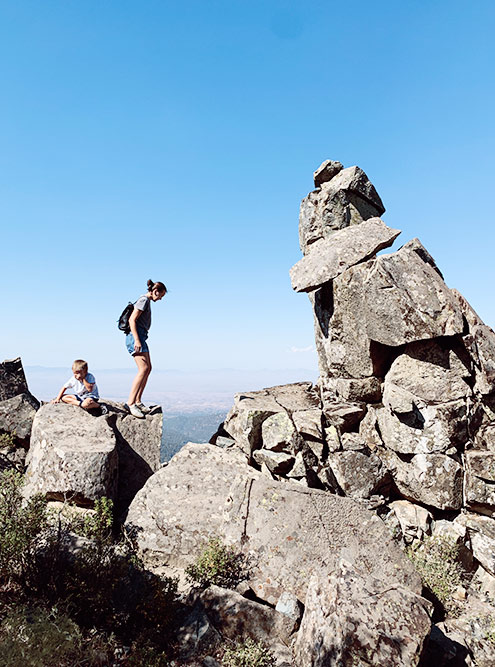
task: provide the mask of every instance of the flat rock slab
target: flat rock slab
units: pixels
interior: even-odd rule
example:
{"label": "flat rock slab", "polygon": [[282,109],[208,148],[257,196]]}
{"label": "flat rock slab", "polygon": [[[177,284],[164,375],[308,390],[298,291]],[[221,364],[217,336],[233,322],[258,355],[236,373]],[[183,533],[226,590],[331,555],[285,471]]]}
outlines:
{"label": "flat rock slab", "polygon": [[300,601],[304,601],[309,577],[313,572],[329,572],[342,554],[352,562],[359,562],[377,577],[402,583],[418,593],[421,589],[420,579],[412,566],[392,540],[383,522],[354,501],[317,490],[303,488],[296,483],[274,482],[246,465],[246,459],[239,451],[223,450],[214,446],[188,443],[167,465],[150,478],[131,505],[126,524],[129,529],[134,529],[140,553],[150,567],[159,568],[165,566],[183,569],[196,559],[204,545],[211,537],[217,536],[251,557],[251,564],[248,584],[259,598],[275,605],[284,591],[294,594]]}
{"label": "flat rock slab", "polygon": [[307,255],[294,265],[290,271],[292,286],[296,292],[307,292],[315,289],[324,283],[332,280],[348,268],[368,259],[373,256],[379,251],[390,246],[401,232],[395,229],[390,228],[379,218],[372,218],[358,225],[354,225],[337,231],[330,237],[317,241],[310,246]]}
{"label": "flat rock slab", "polygon": [[113,430],[105,417],[95,417],[80,408],[63,404],[46,404],[40,408],[34,419],[31,437],[31,445],[26,459],[27,467],[24,491],[27,497],[37,493],[45,494],[47,498],[57,500],[72,499],[79,504],[90,504],[95,500],[103,496],[114,498],[116,493],[118,460],[116,440]]}
{"label": "flat rock slab", "polygon": [[399,584],[384,586],[383,579],[377,579],[342,560],[330,576],[320,575],[311,579],[305,603],[305,611],[295,646],[295,664],[307,667],[326,667],[332,665],[366,665],[380,667],[415,667],[419,662],[424,642],[430,633],[432,604]]}

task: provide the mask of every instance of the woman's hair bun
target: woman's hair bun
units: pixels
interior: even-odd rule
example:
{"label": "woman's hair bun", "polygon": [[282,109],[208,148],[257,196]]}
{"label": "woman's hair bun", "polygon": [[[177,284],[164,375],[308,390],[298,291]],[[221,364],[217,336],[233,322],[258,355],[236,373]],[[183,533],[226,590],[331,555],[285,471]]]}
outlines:
{"label": "woman's hair bun", "polygon": [[147,282],[147,286],[149,291],[151,291],[154,289],[159,289],[157,290],[161,293],[167,294],[167,289],[165,285],[161,282],[154,282],[153,280],[149,279]]}

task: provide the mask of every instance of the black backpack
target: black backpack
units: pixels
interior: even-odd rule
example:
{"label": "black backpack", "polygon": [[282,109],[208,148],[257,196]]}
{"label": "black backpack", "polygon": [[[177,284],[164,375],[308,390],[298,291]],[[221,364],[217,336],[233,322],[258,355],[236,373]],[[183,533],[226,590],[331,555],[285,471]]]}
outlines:
{"label": "black backpack", "polygon": [[118,320],[118,329],[122,331],[126,334],[130,333],[129,319],[132,313],[135,305],[131,302],[129,302],[122,312]]}

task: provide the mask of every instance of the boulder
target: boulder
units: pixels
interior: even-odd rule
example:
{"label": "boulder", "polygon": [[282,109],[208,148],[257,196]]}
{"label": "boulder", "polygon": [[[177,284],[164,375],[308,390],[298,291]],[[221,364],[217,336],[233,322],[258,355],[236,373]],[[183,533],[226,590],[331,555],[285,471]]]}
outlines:
{"label": "boulder", "polygon": [[296,621],[287,615],[258,602],[249,600],[235,591],[215,586],[211,586],[202,592],[199,598],[209,618],[218,632],[228,639],[235,640],[248,637],[269,647],[274,642],[289,643],[291,636],[296,629]]}
{"label": "boulder", "polygon": [[473,450],[467,450],[465,453],[465,473],[464,488],[465,504],[471,508],[487,514],[495,514],[495,451]]}
{"label": "boulder", "polygon": [[389,503],[390,508],[395,514],[398,520],[405,543],[409,544],[416,540],[422,540],[426,535],[430,534],[431,530],[432,514],[423,507],[412,503],[406,500],[398,500]]}
{"label": "boulder", "polygon": [[299,221],[299,235],[301,251],[305,254],[312,243],[322,238],[328,237],[336,230],[360,223],[370,218],[382,215],[385,210],[382,202],[375,189],[363,171],[357,167],[351,167],[340,171],[328,181],[322,182],[317,190],[310,193],[301,203]]}
{"label": "boulder", "polygon": [[342,553],[349,560],[364,563],[375,576],[400,582],[419,592],[421,588],[420,580],[410,563],[392,541],[381,521],[350,498],[344,498],[293,483],[276,482],[247,466],[245,458],[238,449],[223,450],[214,446],[188,443],[167,465],[150,478],[131,504],[126,523],[127,528],[134,531],[140,553],[146,564],[159,572],[163,567],[184,569],[197,557],[205,543],[213,536],[220,537],[225,543],[234,545],[251,559],[248,584],[258,598],[275,606],[284,590],[304,601],[309,576],[313,571],[324,572],[331,570]]}
{"label": "boulder", "polygon": [[[413,250],[404,247],[395,253],[381,256],[374,260],[352,267],[340,275],[334,282],[334,319],[340,323],[346,334],[357,336],[362,330],[369,339],[388,346],[397,346],[417,341],[463,333],[464,326],[462,313],[452,293],[432,267],[421,259]],[[360,321],[359,331],[354,331],[348,327],[358,317]]]}
{"label": "boulder", "polygon": [[110,413],[108,420],[113,429],[116,438],[119,464],[118,475],[117,512],[120,517],[127,509],[138,490],[142,488],[149,477],[160,468],[160,449],[162,436],[163,418],[161,406],[156,406],[142,419],[137,419],[133,417],[119,404],[112,401],[105,401]]}
{"label": "boulder", "polygon": [[460,350],[452,349],[449,343],[442,341],[431,340],[411,343],[405,347],[403,352],[395,359],[386,375],[384,385],[384,402],[387,403],[387,395],[391,387],[397,387],[411,394],[418,404],[418,399],[430,404],[446,403],[472,396],[472,391],[467,380],[470,376],[470,372],[466,364],[466,360],[460,357]]}
{"label": "boulder", "polygon": [[62,404],[47,404],[41,407],[34,419],[31,438],[31,444],[26,460],[27,467],[24,493],[28,497],[36,493],[43,493],[48,499],[59,500],[70,499],[78,504],[90,505],[97,499],[103,496],[114,499],[116,495],[118,470],[118,461],[116,437],[106,417],[95,417],[80,408]]}
{"label": "boulder", "polygon": [[324,437],[322,424],[323,414],[320,408],[313,408],[315,409],[302,410],[296,411],[292,413],[292,420],[297,431],[302,438],[306,441],[314,442],[323,441]]}
{"label": "boulder", "polygon": [[262,449],[254,451],[253,456],[254,460],[261,466],[264,464],[273,475],[286,475],[292,468],[295,461],[295,457],[285,452],[281,452]]}
{"label": "boulder", "polygon": [[[467,403],[463,400],[438,405],[430,404],[424,401],[415,401],[413,395],[408,395],[401,390],[399,395],[396,388],[394,393],[384,392],[384,400],[385,406],[376,410],[377,422],[384,445],[388,448],[402,454],[417,454],[444,453],[451,448],[460,445],[464,445],[468,439],[467,420]],[[410,401],[409,408],[406,399]]]}
{"label": "boulder", "polygon": [[342,378],[328,377],[320,378],[320,384],[321,390],[327,401],[333,398],[337,401],[354,402],[362,403],[363,402],[369,403],[380,402],[382,395],[381,380],[377,377],[372,376],[370,377],[358,379],[354,378]]}
{"label": "boulder", "polygon": [[27,448],[29,444],[29,440],[34,416],[40,405],[38,401],[29,391],[22,364],[21,359],[17,358],[12,360],[6,360],[0,364],[0,432],[10,433],[15,436],[18,442]]}
{"label": "boulder", "polygon": [[319,187],[325,182],[329,181],[338,173],[343,170],[343,166],[339,161],[326,160],[314,171],[313,176],[315,187]]}
{"label": "boulder", "polygon": [[39,407],[39,402],[29,392],[25,392],[0,402],[0,432],[6,432],[12,434],[27,447],[29,443],[34,417]]}
{"label": "boulder", "polygon": [[404,461],[393,451],[378,447],[375,451],[388,469],[400,494],[407,499],[443,510],[458,509],[462,506],[462,492],[463,470],[460,464],[448,456],[441,454],[418,454],[411,457],[409,462]]}
{"label": "boulder", "polygon": [[239,475],[245,475],[249,478],[261,477],[261,473],[246,465],[246,457],[238,448],[224,449],[212,445],[188,443],[170,460],[167,466],[160,469],[150,477],[131,503],[125,524],[127,530],[135,533],[141,555],[148,566],[159,571],[163,567],[184,569],[194,561],[211,536],[220,536],[232,481]]}
{"label": "boulder", "polygon": [[[494,624],[494,610],[492,605],[471,597],[460,615],[454,618],[449,618],[436,625],[446,637],[455,643],[456,647],[466,647],[472,659],[469,663],[462,660],[452,663],[457,665],[471,664],[477,667],[492,667],[495,663],[495,644],[493,640]],[[456,652],[461,655],[461,651]]]}
{"label": "boulder", "polygon": [[307,382],[300,382],[287,385],[277,386],[253,392],[239,393],[234,396],[234,404],[228,414],[224,423],[224,429],[235,441],[238,447],[240,447],[249,457],[255,449],[261,448],[263,443],[262,428],[263,422],[268,418],[279,413],[291,415],[295,411],[319,408],[319,398],[311,383]]}
{"label": "boulder", "polygon": [[388,481],[388,471],[383,465],[381,460],[373,453],[368,455],[358,451],[343,451],[330,454],[328,458],[328,462],[333,473],[340,487],[345,494],[353,498],[369,498],[381,487]]}
{"label": "boulder", "polygon": [[285,451],[296,452],[300,449],[299,444],[299,437],[293,421],[287,412],[283,411],[270,416],[262,424],[262,438],[263,448],[275,452]]}
{"label": "boulder", "polygon": [[359,224],[336,231],[329,237],[315,241],[310,247],[307,254],[291,268],[290,275],[293,289],[297,292],[308,292],[316,289],[325,283],[334,279],[348,268],[369,259],[381,250],[390,246],[400,233],[400,230],[390,228],[379,218],[372,218]]}
{"label": "boulder", "polygon": [[419,663],[424,642],[430,632],[432,605],[426,600],[405,587],[397,584],[386,586],[383,581],[341,559],[332,573],[315,575],[311,578],[305,602],[305,611],[295,645],[295,664],[307,667],[326,667],[330,665],[375,665],[379,667],[413,667]]}
{"label": "boulder", "polygon": [[462,513],[457,519],[457,522],[466,527],[471,544],[471,549],[474,557],[491,575],[495,575],[495,519],[488,517],[478,515],[470,512]]}
{"label": "boulder", "polygon": [[475,378],[474,390],[476,394],[484,395],[489,394],[495,390],[495,332],[484,323],[468,302],[456,289],[451,290],[451,291],[465,318],[468,326],[468,333],[463,336],[463,342],[474,364]]}
{"label": "boulder", "polygon": [[4,401],[14,397],[20,394],[28,394],[29,392],[28,387],[23,368],[21,358],[20,357],[10,360],[6,360],[0,363],[0,401]]}

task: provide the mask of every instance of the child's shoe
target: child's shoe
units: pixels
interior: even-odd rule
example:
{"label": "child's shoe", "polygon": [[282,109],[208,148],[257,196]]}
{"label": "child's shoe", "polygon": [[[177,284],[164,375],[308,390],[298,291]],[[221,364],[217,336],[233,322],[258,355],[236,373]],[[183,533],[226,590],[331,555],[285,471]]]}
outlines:
{"label": "child's shoe", "polygon": [[101,415],[107,415],[109,411],[107,406],[104,404],[100,404]]}
{"label": "child's shoe", "polygon": [[148,414],[151,410],[151,408],[147,406],[144,405],[144,404],[140,402],[135,404],[143,414]]}

